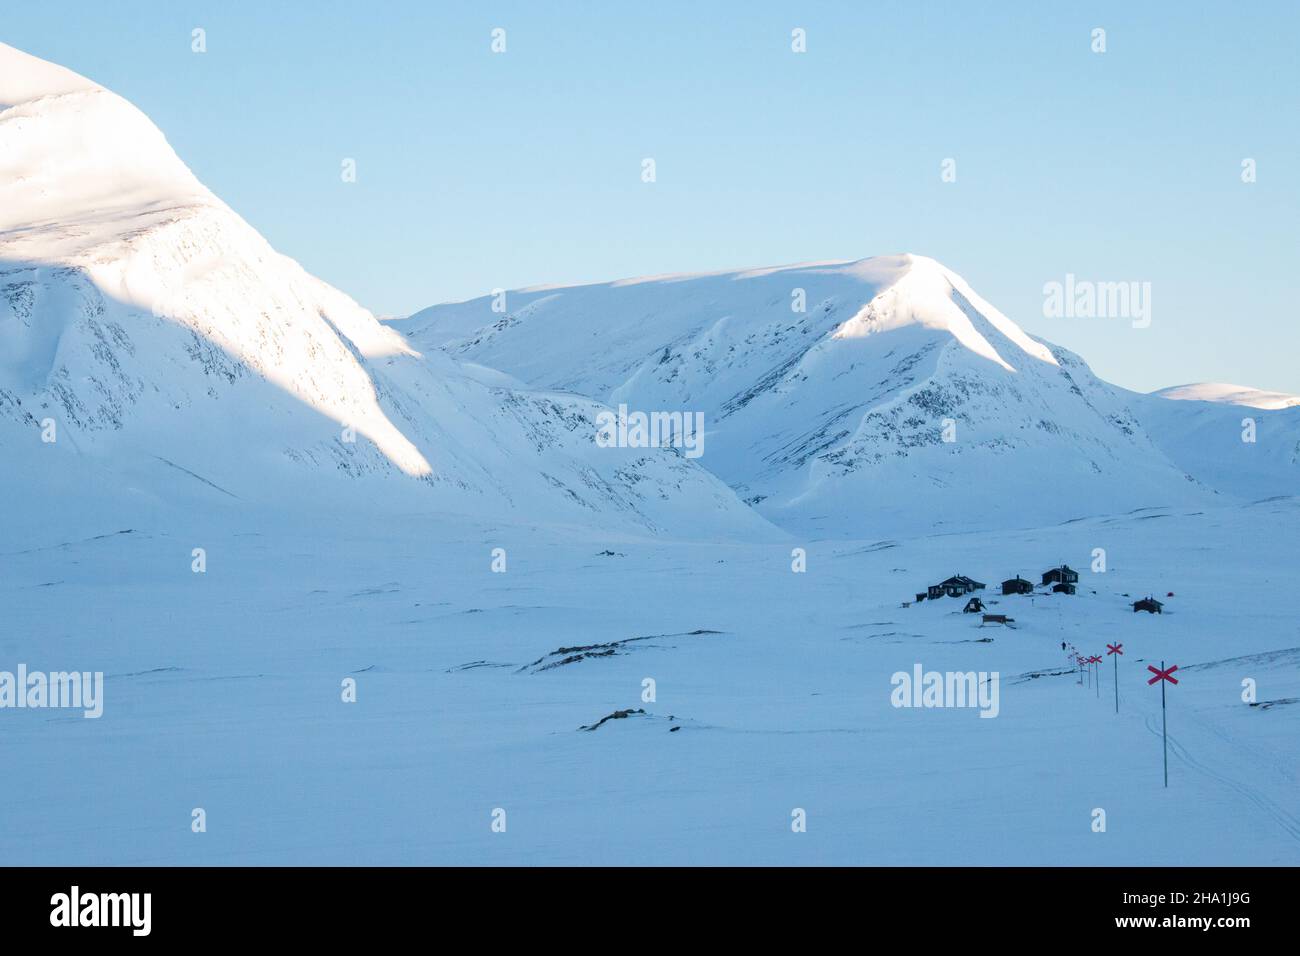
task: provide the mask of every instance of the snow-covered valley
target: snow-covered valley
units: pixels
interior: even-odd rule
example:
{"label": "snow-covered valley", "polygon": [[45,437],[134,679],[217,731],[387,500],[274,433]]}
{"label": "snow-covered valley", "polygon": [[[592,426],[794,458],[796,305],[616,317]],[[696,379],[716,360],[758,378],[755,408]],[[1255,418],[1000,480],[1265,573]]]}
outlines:
{"label": "snow-covered valley", "polygon": [[[0,661],[104,671],[104,715],[96,721],[62,711],[6,710],[0,757],[21,786],[6,786],[0,858],[10,863],[797,864],[1292,864],[1300,860],[1300,820],[1294,800],[1300,768],[1300,636],[1294,612],[1273,597],[1293,573],[1300,504],[1292,498],[1196,514],[1160,510],[1034,530],[866,542],[807,542],[807,572],[791,572],[791,543],[725,544],[533,529],[416,514],[394,523],[341,514],[326,522],[233,508],[78,539],[62,531],[8,544],[0,558],[6,614]],[[900,606],[918,588],[958,570],[990,582],[1067,561],[1083,570],[1078,595],[982,596],[1017,627],[983,626],[953,598]],[[998,717],[983,720],[976,709],[895,709],[891,674],[928,669],[1000,673]],[[1080,686],[1060,644],[1094,654],[1121,642],[1119,715],[1115,715],[1111,659],[1100,669],[1100,687]],[[1147,686],[1147,663],[1178,663],[1181,684],[1169,689],[1170,788],[1162,788],[1159,689]],[[1171,591],[1163,615],[1133,614],[1126,597]],[[1107,548],[1108,571],[1087,571],[1093,547]],[[191,573],[191,548],[206,548],[207,573]],[[1242,701],[1245,678],[1258,682],[1257,707]],[[491,571],[493,547],[506,549],[507,571]],[[190,832],[195,807],[206,811],[206,833]],[[807,832],[791,832],[794,810],[806,811]],[[345,679],[356,680],[356,703],[342,702]],[[619,710],[646,711],[582,730]],[[1106,811],[1106,832],[1092,831],[1095,809]],[[505,810],[506,832],[493,832],[495,810]],[[644,679],[654,680],[655,701],[643,701]]]}

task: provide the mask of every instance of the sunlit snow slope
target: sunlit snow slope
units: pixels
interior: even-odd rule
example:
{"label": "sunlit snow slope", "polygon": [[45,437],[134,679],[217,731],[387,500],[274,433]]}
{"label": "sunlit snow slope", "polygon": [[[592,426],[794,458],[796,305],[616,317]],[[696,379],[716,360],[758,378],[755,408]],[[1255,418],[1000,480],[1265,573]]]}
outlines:
{"label": "sunlit snow slope", "polygon": [[[671,450],[597,448],[593,442],[598,405],[581,397],[532,391],[495,372],[461,365],[440,354],[422,356],[347,296],[305,273],[195,179],[146,116],[122,98],[71,72],[0,44],[0,442],[27,475],[88,476],[97,484],[231,498],[342,496],[352,504],[416,507],[691,533],[749,531],[764,525],[715,477]],[[53,422],[55,443],[41,441],[44,422]]]}
{"label": "sunlit snow slope", "polygon": [[494,366],[537,386],[562,389],[639,410],[702,410],[708,432],[702,462],[773,521],[802,532],[864,535],[1035,524],[1152,506],[1198,504],[1213,500],[1216,492],[1169,458],[1153,441],[1124,391],[1099,380],[1078,356],[1028,335],[939,262],[921,256],[903,255],[708,275],[667,276],[574,287],[531,289],[507,294],[505,315],[492,313],[492,297],[434,307],[392,324],[415,346]]}

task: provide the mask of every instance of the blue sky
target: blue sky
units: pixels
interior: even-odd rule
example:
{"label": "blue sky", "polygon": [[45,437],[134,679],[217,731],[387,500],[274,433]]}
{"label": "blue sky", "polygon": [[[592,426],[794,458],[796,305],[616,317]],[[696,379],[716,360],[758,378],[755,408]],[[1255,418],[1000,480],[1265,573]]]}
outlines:
{"label": "blue sky", "polygon": [[[937,257],[1026,329],[1081,353],[1104,378],[1140,390],[1209,379],[1300,393],[1300,335],[1294,282],[1300,250],[1300,59],[1294,45],[1300,14],[1295,3],[711,3],[262,2],[60,2],[6,4],[0,39],[97,79],[143,108],[199,177],[283,251],[380,314],[405,314],[436,302],[473,297],[491,289],[911,251]],[[1125,319],[1045,318],[1043,286],[1069,273],[1085,280],[1151,282],[1151,325],[1139,330]],[[507,53],[489,50],[494,27],[506,29]],[[806,29],[808,52],[792,53],[789,34]],[[206,30],[207,53],[190,52],[194,27]],[[1257,182],[1241,182],[1242,159],[1257,161]],[[657,182],[640,180],[644,157],[656,160]],[[343,159],[356,159],[357,182],[342,182]],[[1095,27],[1106,29],[1106,53],[1090,49]],[[956,182],[940,180],[944,159],[956,159]]]}

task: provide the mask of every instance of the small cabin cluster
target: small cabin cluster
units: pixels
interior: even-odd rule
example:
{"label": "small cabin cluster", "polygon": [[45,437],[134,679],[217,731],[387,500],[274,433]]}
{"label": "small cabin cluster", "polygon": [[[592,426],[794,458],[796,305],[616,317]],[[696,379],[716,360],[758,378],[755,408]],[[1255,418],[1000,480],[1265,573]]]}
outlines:
{"label": "small cabin cluster", "polygon": [[[1068,595],[1076,595],[1079,581],[1079,572],[1064,564],[1045,570],[1041,576],[1041,583],[1036,586],[1029,580],[1019,575],[1003,581],[1001,587],[1001,595],[1033,595],[1038,588]],[[963,597],[971,594],[963,609],[964,613],[978,613],[986,612],[985,603],[973,592],[985,589],[986,585],[965,575],[955,574],[943,581],[929,586],[926,591],[916,593],[915,602],[944,597]],[[1133,612],[1163,613],[1163,603],[1150,595],[1132,603]],[[1010,623],[1013,619],[994,614],[984,613],[984,617],[985,623]],[[910,602],[904,602],[904,606],[909,606]],[[1167,595],[1173,598],[1173,591]]]}
{"label": "small cabin cluster", "polygon": [[[916,593],[915,602],[944,597],[960,597],[971,595],[976,591],[985,589],[986,585],[965,575],[956,574],[946,580],[929,586],[926,591]],[[1064,563],[1042,572],[1040,587],[1048,589],[1053,593],[1076,594],[1080,573]],[[1032,581],[1018,575],[1001,583],[1001,595],[1026,595],[1035,593],[1036,587]],[[984,603],[977,597],[971,596],[963,610],[968,613],[975,613],[984,611]],[[1159,603],[1148,597],[1141,608],[1135,606],[1134,610],[1147,610],[1146,602],[1155,605],[1154,612],[1159,613]]]}

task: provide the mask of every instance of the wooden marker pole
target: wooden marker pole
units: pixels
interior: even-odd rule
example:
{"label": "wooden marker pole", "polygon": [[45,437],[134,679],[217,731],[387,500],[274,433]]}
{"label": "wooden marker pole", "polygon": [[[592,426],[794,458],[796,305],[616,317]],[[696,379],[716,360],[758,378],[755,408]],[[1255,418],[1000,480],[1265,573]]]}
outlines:
{"label": "wooden marker pole", "polygon": [[1119,695],[1118,694],[1118,675],[1117,671],[1118,661],[1118,656],[1123,654],[1122,643],[1107,644],[1107,656],[1114,656],[1115,713],[1118,714]]}
{"label": "wooden marker pole", "polygon": [[1160,682],[1162,698],[1162,732],[1164,755],[1164,785],[1166,789],[1168,785],[1167,738],[1167,718],[1165,682],[1176,685],[1179,681],[1171,675],[1178,669],[1178,665],[1173,665],[1166,669],[1163,660],[1159,669],[1149,664],[1147,669],[1156,675],[1147,681],[1149,685]]}

